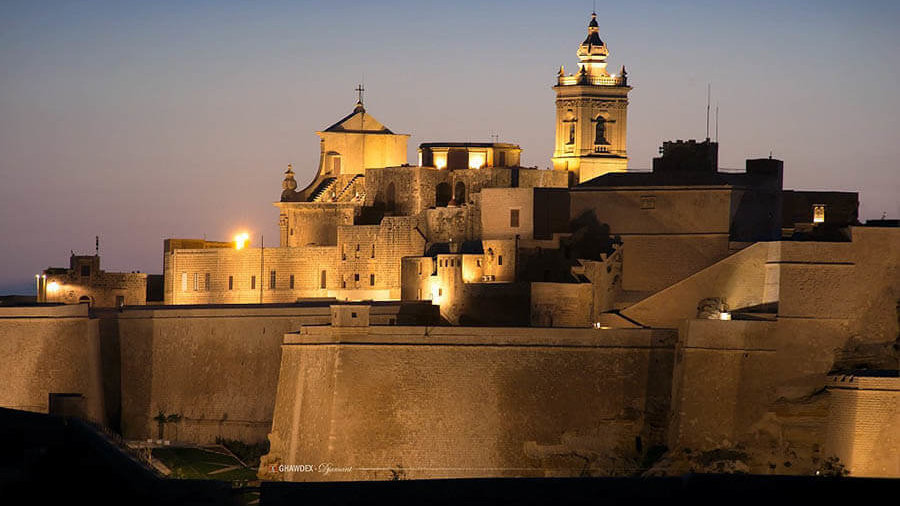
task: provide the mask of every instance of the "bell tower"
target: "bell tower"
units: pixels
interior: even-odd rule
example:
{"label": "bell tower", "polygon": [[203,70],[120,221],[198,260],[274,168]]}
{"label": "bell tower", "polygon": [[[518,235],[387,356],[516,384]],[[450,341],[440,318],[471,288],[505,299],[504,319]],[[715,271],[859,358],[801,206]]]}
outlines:
{"label": "bell tower", "polygon": [[562,65],[558,73],[557,83],[553,88],[556,93],[556,136],[554,153],[552,160],[554,169],[568,171],[573,174],[571,181],[575,184],[589,180],[609,172],[626,172],[628,161],[626,143],[628,92],[632,89],[627,83],[627,75],[624,64],[618,74],[610,74],[607,70],[608,49],[600,38],[596,13],[592,13],[587,37],[577,51],[579,70],[574,74],[566,75]]}

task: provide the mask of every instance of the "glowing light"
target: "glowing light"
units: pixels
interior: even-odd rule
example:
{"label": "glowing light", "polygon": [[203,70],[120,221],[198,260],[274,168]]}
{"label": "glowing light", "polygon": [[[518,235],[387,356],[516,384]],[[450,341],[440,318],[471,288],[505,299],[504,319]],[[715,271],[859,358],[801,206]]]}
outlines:
{"label": "glowing light", "polygon": [[813,223],[825,223],[825,205],[818,204],[813,206]]}
{"label": "glowing light", "polygon": [[442,169],[446,168],[447,164],[447,153],[434,153],[434,164],[437,169]]}
{"label": "glowing light", "polygon": [[249,233],[244,232],[234,236],[235,248],[236,250],[240,250],[244,248],[246,244],[249,240]]}
{"label": "glowing light", "polygon": [[60,286],[58,282],[54,281],[51,281],[47,286],[47,291],[50,293],[56,293],[59,289]]}
{"label": "glowing light", "polygon": [[479,169],[485,165],[485,153],[473,152],[469,152],[469,168],[474,169]]}
{"label": "glowing light", "polygon": [[721,312],[719,316],[720,320],[732,320],[730,312]]}

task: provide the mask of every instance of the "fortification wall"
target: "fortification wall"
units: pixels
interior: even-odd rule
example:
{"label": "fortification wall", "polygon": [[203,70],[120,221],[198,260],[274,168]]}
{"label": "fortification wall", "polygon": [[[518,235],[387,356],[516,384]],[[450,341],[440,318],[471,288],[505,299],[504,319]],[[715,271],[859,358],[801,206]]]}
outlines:
{"label": "fortification wall", "polygon": [[[327,302],[315,305],[284,307],[240,307],[134,309],[100,314],[105,348],[119,351],[119,364],[107,364],[107,373],[120,378],[120,390],[110,397],[121,398],[121,431],[126,438],[144,439],[161,437],[196,443],[210,443],[218,436],[250,442],[261,442],[270,429],[280,364],[282,335],[306,325],[326,325],[331,323],[331,311]],[[423,318],[421,311],[412,306],[386,304],[372,306],[370,319],[373,325],[384,325]],[[162,424],[157,419],[160,414],[173,420]]]}
{"label": "fortification wall", "polygon": [[664,288],[712,264],[728,255],[729,230],[731,207],[731,190],[710,188],[696,189],[637,188],[633,189],[579,189],[570,193],[570,217],[574,219],[592,212],[599,222],[609,225],[611,235],[621,235],[625,249],[622,286],[624,290],[653,292]]}
{"label": "fortification wall", "polygon": [[[772,301],[766,300],[766,263],[769,257],[771,245],[776,243],[756,243],[748,247],[672,285],[629,307],[621,312],[626,316],[647,326],[666,328],[677,328],[682,320],[696,318],[699,303],[703,298],[717,297],[725,299],[729,307],[733,309],[750,307]],[[623,253],[626,266],[632,252],[629,245]],[[629,278],[626,271],[625,279]]]}
{"label": "fortification wall", "polygon": [[60,306],[14,307],[0,307],[0,392],[0,407],[44,413],[49,413],[49,397],[51,393],[82,394],[84,398],[82,406],[84,415],[91,420],[102,422],[105,418],[98,322],[89,318],[86,304]]}
{"label": "fortification wall", "polygon": [[687,235],[668,234],[664,235],[621,235],[623,246],[626,252],[623,256],[623,274],[622,289],[643,292],[654,292],[667,287],[705,268],[726,257],[729,253],[729,242],[727,234],[709,234]]}
{"label": "fortification wall", "polygon": [[671,331],[628,330],[434,327],[354,328],[305,327],[297,334],[285,335],[270,452],[260,468],[264,474],[270,464],[330,464],[335,467],[352,467],[352,472],[277,474],[266,479],[318,480],[392,479],[392,471],[406,478],[505,476],[577,476],[597,469],[622,474],[632,471],[640,454],[635,447],[640,436],[643,450],[662,440],[668,403],[672,362]]}
{"label": "fortification wall", "polygon": [[589,283],[569,283],[531,282],[530,303],[531,325],[538,327],[590,327],[593,322],[591,318],[593,311],[593,285]]}
{"label": "fortification wall", "polygon": [[853,476],[900,478],[900,401],[900,377],[862,377],[850,375],[833,375],[827,385],[830,399],[828,434],[825,454],[839,457],[841,462],[851,470]]}

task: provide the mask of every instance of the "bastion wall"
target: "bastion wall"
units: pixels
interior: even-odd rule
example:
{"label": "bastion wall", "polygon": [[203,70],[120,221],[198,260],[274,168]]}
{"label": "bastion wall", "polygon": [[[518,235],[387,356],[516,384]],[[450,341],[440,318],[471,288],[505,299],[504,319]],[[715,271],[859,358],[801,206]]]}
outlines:
{"label": "bastion wall", "polygon": [[631,472],[645,450],[664,441],[669,401],[674,332],[644,329],[622,330],[447,327],[304,327],[297,333],[285,334],[270,452],[260,469],[263,474],[274,464],[325,464],[353,468],[349,473],[282,473],[265,479],[306,480],[391,479],[396,473],[407,478],[440,478],[510,476],[578,476],[584,471]]}

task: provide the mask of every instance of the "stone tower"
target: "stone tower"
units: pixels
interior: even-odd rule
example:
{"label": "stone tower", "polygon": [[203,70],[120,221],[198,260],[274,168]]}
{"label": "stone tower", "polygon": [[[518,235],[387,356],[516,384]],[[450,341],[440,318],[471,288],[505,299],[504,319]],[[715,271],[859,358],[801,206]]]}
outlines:
{"label": "stone tower", "polygon": [[556,136],[553,163],[554,169],[570,171],[573,175],[571,183],[576,184],[597,177],[609,172],[621,172],[627,169],[626,141],[628,92],[632,89],[627,84],[627,75],[624,64],[618,74],[610,74],[607,70],[608,51],[604,42],[600,39],[596,13],[592,13],[587,37],[578,49],[579,69],[577,73],[566,75],[562,66],[559,70],[557,84],[553,87],[556,93]]}

